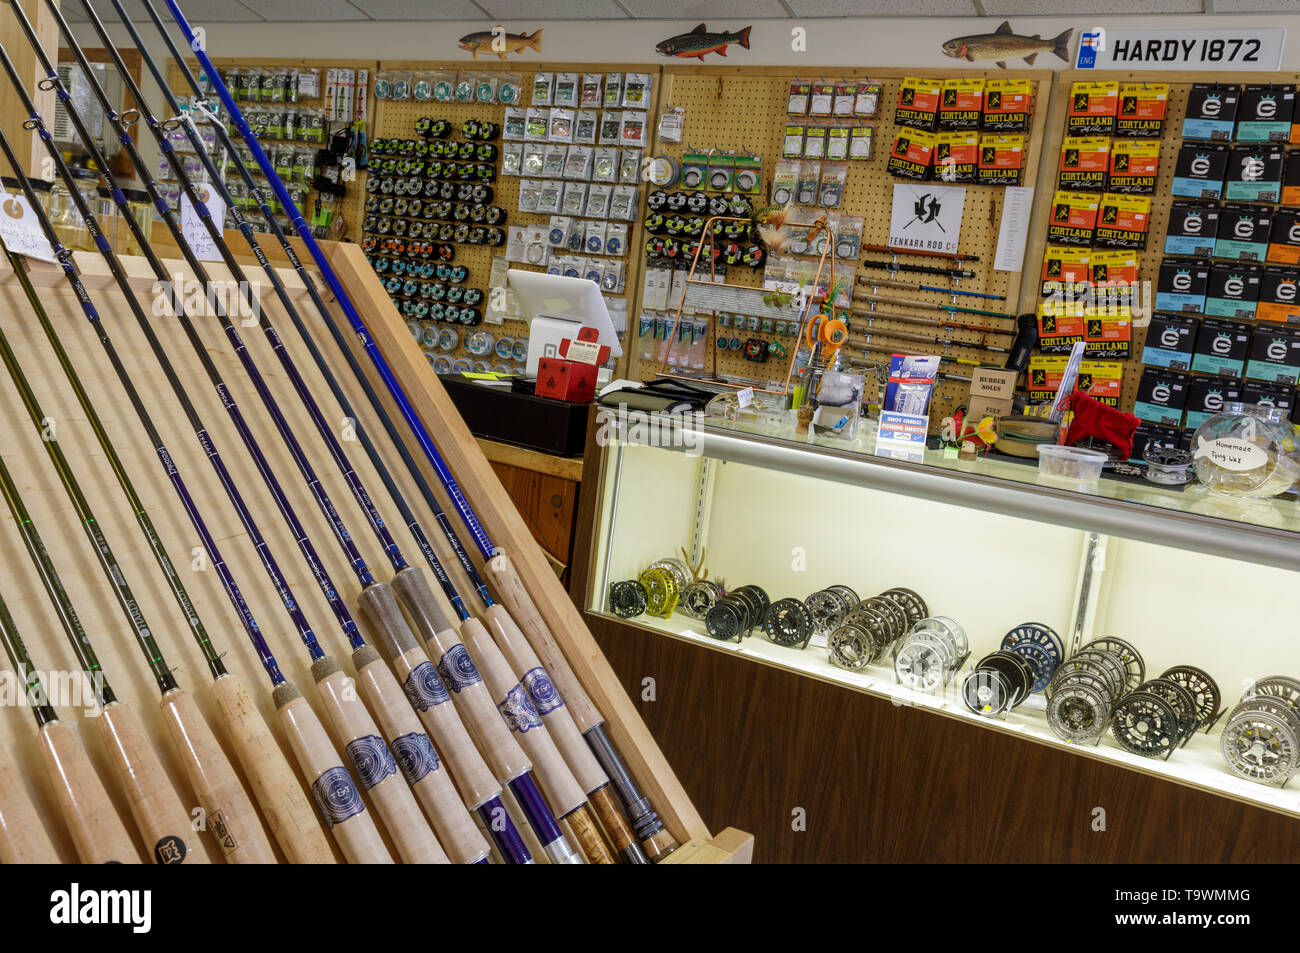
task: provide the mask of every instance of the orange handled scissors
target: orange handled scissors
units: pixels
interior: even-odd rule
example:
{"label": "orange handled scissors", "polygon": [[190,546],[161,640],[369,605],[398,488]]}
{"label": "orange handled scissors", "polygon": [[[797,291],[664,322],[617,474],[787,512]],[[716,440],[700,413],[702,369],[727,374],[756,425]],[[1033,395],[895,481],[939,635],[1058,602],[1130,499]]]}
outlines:
{"label": "orange handled scissors", "polygon": [[821,313],[810,319],[805,330],[805,339],[815,355],[818,344],[822,345],[822,356],[827,367],[832,364],[839,349],[848,341],[849,329],[845,322],[826,313]]}

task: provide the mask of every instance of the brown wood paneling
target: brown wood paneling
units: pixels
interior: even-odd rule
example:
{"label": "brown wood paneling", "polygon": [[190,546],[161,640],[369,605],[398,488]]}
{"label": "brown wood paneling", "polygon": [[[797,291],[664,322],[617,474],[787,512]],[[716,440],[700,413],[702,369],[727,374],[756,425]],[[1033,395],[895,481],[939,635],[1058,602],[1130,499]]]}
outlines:
{"label": "brown wood paneling", "polygon": [[[514,503],[533,537],[551,556],[568,567],[572,564],[572,551],[576,518],[578,483],[551,475],[492,461],[491,466]],[[569,572],[567,568],[561,579],[567,584]]]}
{"label": "brown wood paneling", "polygon": [[[709,650],[621,623],[588,617],[597,640],[710,829],[729,823],[755,834],[755,862],[1024,862],[1028,863],[1291,862],[1300,852],[1300,824],[1274,813],[1099,762]],[[793,809],[806,810],[806,831],[792,831]],[[1093,831],[1093,811],[1105,809],[1106,831]],[[653,677],[656,700],[644,701],[642,679]]]}

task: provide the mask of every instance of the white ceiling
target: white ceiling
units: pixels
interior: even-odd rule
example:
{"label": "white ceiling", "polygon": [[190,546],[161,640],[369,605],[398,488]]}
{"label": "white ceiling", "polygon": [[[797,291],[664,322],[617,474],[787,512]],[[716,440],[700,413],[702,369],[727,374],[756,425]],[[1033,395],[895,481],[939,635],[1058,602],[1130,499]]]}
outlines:
{"label": "white ceiling", "polygon": [[[564,19],[739,19],[898,16],[999,16],[1062,15],[1061,0],[909,0],[904,5],[895,0],[431,0],[185,0],[180,6],[192,23],[241,22],[400,21],[507,19],[514,21]],[[1068,6],[1071,15],[1295,12],[1297,0],[1078,0]],[[79,0],[63,0],[64,13],[70,21],[86,21]],[[90,0],[102,20],[117,20],[109,0]],[[143,10],[135,0],[124,0],[129,13],[144,18]],[[164,0],[150,0],[161,13],[167,15]]]}

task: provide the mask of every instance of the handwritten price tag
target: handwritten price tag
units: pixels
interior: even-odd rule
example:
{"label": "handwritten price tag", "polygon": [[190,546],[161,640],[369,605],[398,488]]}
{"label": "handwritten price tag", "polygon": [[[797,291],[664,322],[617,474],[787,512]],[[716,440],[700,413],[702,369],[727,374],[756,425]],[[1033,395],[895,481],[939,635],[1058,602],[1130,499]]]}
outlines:
{"label": "handwritten price tag", "polygon": [[41,231],[36,215],[23,196],[7,196],[0,205],[0,236],[11,253],[53,263],[55,259],[52,247]]}
{"label": "handwritten price tag", "polygon": [[[221,261],[221,256],[201,218],[186,195],[182,194],[181,201],[181,224],[184,237],[199,261]],[[206,206],[218,228],[223,228],[226,209],[224,202],[205,184],[200,183],[196,185],[201,200]]]}

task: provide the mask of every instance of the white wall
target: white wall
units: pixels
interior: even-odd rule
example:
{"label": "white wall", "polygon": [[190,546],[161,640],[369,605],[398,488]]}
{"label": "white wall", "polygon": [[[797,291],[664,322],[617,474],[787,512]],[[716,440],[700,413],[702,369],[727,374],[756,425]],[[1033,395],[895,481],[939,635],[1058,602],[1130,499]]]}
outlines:
{"label": "white wall", "polygon": [[[852,65],[936,67],[959,65],[941,52],[942,42],[960,35],[993,31],[1003,18],[896,18],[707,21],[710,30],[735,30],[752,25],[750,50],[731,45],[725,58],[710,54],[705,63],[735,65],[786,65],[805,68],[811,76],[831,65]],[[262,58],[284,57],[443,60],[471,60],[470,54],[457,48],[458,38],[471,32],[492,29],[492,21],[428,22],[216,23],[207,26],[207,48],[212,56]],[[665,20],[544,20],[503,22],[508,32],[531,32],[543,28],[542,52],[509,57],[524,62],[659,62],[687,65],[698,61],[660,57],[653,48],[662,39],[694,28],[699,21]],[[1034,68],[1062,68],[1072,66],[1079,33],[1097,26],[1136,29],[1199,29],[1250,26],[1287,28],[1300,37],[1300,12],[1291,14],[1038,17],[1009,17],[1013,30],[1019,34],[1050,37],[1072,27],[1070,65],[1047,53],[1037,57]],[[1300,70],[1300,41],[1285,52],[1282,69]],[[804,50],[793,49],[792,31],[796,29],[807,30]],[[92,42],[94,34],[83,24],[82,35]],[[976,63],[971,67],[986,68],[992,63]]]}

